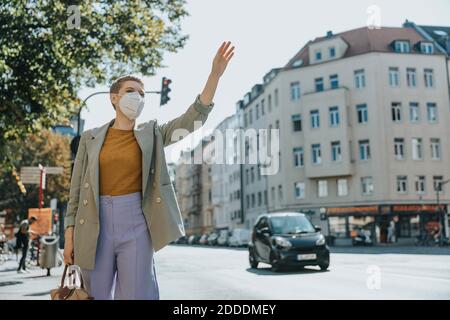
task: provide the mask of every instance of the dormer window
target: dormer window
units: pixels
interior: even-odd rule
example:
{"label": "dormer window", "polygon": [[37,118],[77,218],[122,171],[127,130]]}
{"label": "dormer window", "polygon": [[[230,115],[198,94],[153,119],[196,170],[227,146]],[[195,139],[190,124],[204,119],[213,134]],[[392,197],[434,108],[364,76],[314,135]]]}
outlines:
{"label": "dormer window", "polygon": [[403,40],[396,40],[394,43],[394,48],[395,52],[402,53],[409,53],[410,51],[410,45],[409,41]]}
{"label": "dormer window", "polygon": [[329,56],[330,58],[334,58],[336,56],[336,52],[335,47],[330,47],[329,50]]}
{"label": "dormer window", "polygon": [[426,54],[433,54],[434,52],[434,47],[432,43],[430,42],[421,42],[420,45],[420,52]]}
{"label": "dormer window", "polygon": [[318,61],[322,60],[322,52],[319,50],[315,52],[316,61]]}

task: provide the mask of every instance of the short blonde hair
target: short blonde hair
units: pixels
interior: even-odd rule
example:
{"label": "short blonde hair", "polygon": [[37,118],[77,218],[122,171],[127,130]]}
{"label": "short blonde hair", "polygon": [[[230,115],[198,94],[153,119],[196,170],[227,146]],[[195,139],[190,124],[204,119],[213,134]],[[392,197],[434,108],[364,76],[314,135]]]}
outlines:
{"label": "short blonde hair", "polygon": [[[143,87],[144,85],[143,81],[139,78],[135,76],[130,75],[126,75],[118,78],[113,81],[110,87],[110,94],[117,94],[120,90],[123,82],[130,81],[134,81],[140,83]],[[115,110],[115,108],[114,104],[112,104],[114,108]]]}

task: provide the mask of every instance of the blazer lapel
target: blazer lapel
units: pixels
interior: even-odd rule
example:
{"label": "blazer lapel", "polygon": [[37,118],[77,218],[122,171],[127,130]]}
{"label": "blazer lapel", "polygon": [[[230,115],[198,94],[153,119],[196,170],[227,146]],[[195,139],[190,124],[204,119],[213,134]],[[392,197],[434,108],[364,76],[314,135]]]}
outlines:
{"label": "blazer lapel", "polygon": [[[108,130],[109,126],[113,124],[115,119],[113,119],[102,126],[91,130],[91,139],[89,139],[87,143],[88,161],[88,165],[91,179],[90,183],[92,187],[96,204],[97,212],[99,212],[99,155]],[[154,137],[153,130],[155,121],[149,121],[147,125],[143,124],[134,129],[135,137],[141,149],[142,155],[142,196],[145,196],[151,162],[153,149]]]}

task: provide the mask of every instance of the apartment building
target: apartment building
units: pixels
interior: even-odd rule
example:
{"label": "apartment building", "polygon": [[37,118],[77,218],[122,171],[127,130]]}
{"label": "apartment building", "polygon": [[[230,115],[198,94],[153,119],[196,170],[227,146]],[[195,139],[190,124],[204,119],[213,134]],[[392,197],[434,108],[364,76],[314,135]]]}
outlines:
{"label": "apartment building", "polygon": [[[242,189],[243,205],[243,218],[245,228],[251,229],[260,214],[268,211],[269,198],[268,189],[268,175],[261,175],[261,163],[258,154],[261,143],[267,143],[261,134],[260,129],[271,129],[272,125],[267,122],[268,116],[275,107],[275,96],[268,92],[267,89],[272,81],[280,70],[280,68],[274,68],[265,75],[263,84],[257,84],[252,87],[251,91],[246,93],[243,99],[238,101],[236,105],[236,110],[239,126],[244,134],[240,136],[240,143],[244,146],[242,171],[243,177]],[[274,128],[279,129],[279,122],[275,122]]]}
{"label": "apartment building", "polygon": [[238,228],[244,227],[243,208],[241,193],[242,188],[241,184],[242,176],[240,163],[237,161],[238,157],[238,135],[235,135],[238,124],[237,115],[231,115],[222,121],[214,130],[216,145],[214,142],[212,151],[214,155],[211,167],[211,177],[213,186],[212,191],[212,196],[214,216],[214,223],[215,229],[220,230]]}
{"label": "apartment building", "polygon": [[[302,210],[310,213],[313,222],[322,226],[325,232],[339,238],[348,239],[356,228],[364,226],[376,233],[380,242],[386,241],[387,225],[393,220],[400,240],[413,238],[432,223],[438,223],[436,200],[436,186],[450,177],[448,136],[449,102],[445,55],[433,49],[434,44],[410,28],[385,28],[377,29],[359,28],[334,35],[330,32],[325,36],[309,42],[294,56],[266,89],[269,93],[278,90],[280,108],[266,120],[271,124],[279,120],[281,147],[281,169],[277,175],[268,176],[268,188],[275,197],[269,197],[269,210]],[[449,190],[444,188],[440,195],[442,204],[449,204]]]}

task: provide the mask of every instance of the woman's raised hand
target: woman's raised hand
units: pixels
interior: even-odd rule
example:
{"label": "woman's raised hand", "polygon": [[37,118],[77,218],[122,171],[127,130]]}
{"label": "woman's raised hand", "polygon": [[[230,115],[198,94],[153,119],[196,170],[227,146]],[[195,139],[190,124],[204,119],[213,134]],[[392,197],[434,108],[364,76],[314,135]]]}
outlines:
{"label": "woman's raised hand", "polygon": [[211,72],[219,77],[222,75],[226,68],[228,63],[231,59],[234,54],[234,47],[233,45],[230,49],[231,42],[230,41],[226,42],[223,42],[221,46],[219,48],[214,58]]}

